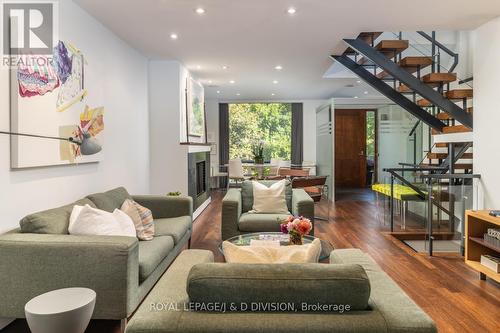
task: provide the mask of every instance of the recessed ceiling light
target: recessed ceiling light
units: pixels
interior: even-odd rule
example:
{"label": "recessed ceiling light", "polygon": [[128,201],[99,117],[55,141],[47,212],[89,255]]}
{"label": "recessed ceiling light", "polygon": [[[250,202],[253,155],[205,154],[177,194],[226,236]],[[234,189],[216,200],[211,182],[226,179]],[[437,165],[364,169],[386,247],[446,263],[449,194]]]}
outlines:
{"label": "recessed ceiling light", "polygon": [[215,93],[220,94],[221,92],[219,90]]}
{"label": "recessed ceiling light", "polygon": [[278,84],[279,83],[276,79],[275,81],[274,79],[273,84]]}
{"label": "recessed ceiling light", "polygon": [[208,83],[211,84],[212,84],[212,80],[208,80]]}
{"label": "recessed ceiling light", "polygon": [[293,7],[291,7],[287,9],[287,13],[291,15],[294,15],[296,13],[296,9]]}
{"label": "recessed ceiling light", "polygon": [[275,93],[271,93],[271,96],[275,96]]}
{"label": "recessed ceiling light", "polygon": [[201,69],[201,66],[199,65],[196,66],[197,69]]}
{"label": "recessed ceiling light", "polygon": [[280,65],[278,65],[274,67],[276,68],[274,69],[278,70],[282,70],[284,68]]}
{"label": "recessed ceiling light", "polygon": [[176,33],[172,33],[170,36],[171,39],[173,40],[177,40],[178,39],[178,35]]}
{"label": "recessed ceiling light", "polygon": [[365,95],[369,93],[368,91],[364,91],[364,93]]}
{"label": "recessed ceiling light", "polygon": [[357,80],[356,83],[358,83],[358,84],[362,82],[359,80]]}
{"label": "recessed ceiling light", "polygon": [[206,12],[204,8],[199,7],[195,9],[195,11],[196,13],[201,15],[205,13]]}
{"label": "recessed ceiling light", "polygon": [[359,98],[357,97],[359,96],[354,96],[355,99]]}
{"label": "recessed ceiling light", "polygon": [[238,93],[235,95],[239,96],[242,94]]}
{"label": "recessed ceiling light", "polygon": [[224,65],[222,67],[223,70],[227,70],[228,68],[228,66]]}
{"label": "recessed ceiling light", "polygon": [[234,84],[236,82],[234,80],[230,80],[229,82],[230,84]]}

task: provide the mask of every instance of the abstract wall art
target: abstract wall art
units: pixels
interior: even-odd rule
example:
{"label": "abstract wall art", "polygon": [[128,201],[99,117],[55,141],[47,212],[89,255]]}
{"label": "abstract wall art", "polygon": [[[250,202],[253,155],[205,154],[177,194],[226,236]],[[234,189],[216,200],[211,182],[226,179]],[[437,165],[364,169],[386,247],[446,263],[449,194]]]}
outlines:
{"label": "abstract wall art", "polygon": [[188,100],[187,107],[188,129],[188,135],[194,137],[201,137],[205,135],[205,114],[204,93],[204,89],[202,84],[196,81],[192,78],[188,78]]}
{"label": "abstract wall art", "polygon": [[[18,67],[11,69],[11,132],[58,137],[81,139],[88,134],[102,146],[103,142],[104,120],[104,108],[102,104],[102,90],[99,86],[101,81],[97,71],[92,72],[92,66],[88,66],[87,59],[83,52],[69,42],[59,41],[51,56],[29,55],[19,56]],[[11,136],[11,165],[12,169],[81,163],[97,162],[101,160],[102,152],[94,155],[81,155],[79,146],[68,141],[46,140],[38,138]]]}

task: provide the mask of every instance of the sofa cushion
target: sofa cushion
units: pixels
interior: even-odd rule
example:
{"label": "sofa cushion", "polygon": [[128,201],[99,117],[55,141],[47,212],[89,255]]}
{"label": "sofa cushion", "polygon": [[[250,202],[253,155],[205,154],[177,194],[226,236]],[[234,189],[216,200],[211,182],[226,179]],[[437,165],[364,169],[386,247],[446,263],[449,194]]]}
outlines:
{"label": "sofa cushion", "polygon": [[172,237],[166,236],[159,237],[154,237],[154,239],[150,241],[139,241],[139,282],[141,283],[149,277],[149,276],[156,268],[167,255],[171,252],[174,247],[174,242]]}
{"label": "sofa cushion", "polygon": [[240,217],[238,224],[238,228],[240,231],[251,232],[280,232],[280,225],[283,221],[287,219],[289,215],[281,214],[265,214],[244,213]]}
{"label": "sofa cushion", "polygon": [[102,193],[97,193],[86,196],[94,203],[97,208],[105,211],[112,212],[116,209],[120,209],[122,205],[126,199],[131,199],[130,195],[124,187],[119,187],[112,190]]}
{"label": "sofa cushion", "polygon": [[[253,206],[253,181],[244,181],[241,186],[242,208],[242,212],[244,213],[252,210]],[[288,180],[286,183],[285,196],[287,206],[289,211],[292,211],[292,188],[291,184]],[[260,181],[258,182],[265,185],[268,187],[278,181],[267,180],[269,181]]]}
{"label": "sofa cushion", "polygon": [[308,311],[302,304],[328,306],[325,308],[315,310],[325,310],[331,313],[334,305],[342,305],[351,307],[348,311],[367,310],[370,293],[370,283],[365,271],[360,265],[323,264],[231,264],[211,263],[213,264],[196,264],[189,273],[187,291],[191,302],[202,304],[208,304],[216,302],[231,304],[295,304],[294,309],[301,311]]}
{"label": "sofa cushion", "polygon": [[21,232],[26,233],[51,234],[68,234],[69,221],[74,205],[84,206],[87,204],[95,208],[95,204],[87,198],[83,198],[71,204],[56,208],[31,214],[23,218],[20,222]]}
{"label": "sofa cushion", "polygon": [[190,230],[192,224],[190,216],[180,216],[182,217],[168,218],[162,218],[154,220],[155,228],[155,236],[171,236],[174,240],[175,244],[179,243],[188,230]]}

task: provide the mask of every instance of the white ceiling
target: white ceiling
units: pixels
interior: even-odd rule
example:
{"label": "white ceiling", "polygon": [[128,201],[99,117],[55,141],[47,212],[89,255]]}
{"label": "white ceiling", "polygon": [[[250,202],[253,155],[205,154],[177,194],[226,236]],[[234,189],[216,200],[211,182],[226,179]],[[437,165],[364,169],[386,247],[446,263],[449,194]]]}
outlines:
{"label": "white ceiling", "polygon": [[[360,31],[470,30],[500,15],[500,1],[496,0],[361,0],[355,1],[333,0],[107,0],[74,0],[132,46],[150,58],[179,60],[205,84],[207,98],[217,98],[225,100],[274,100],[322,99],[334,96],[349,97],[368,90],[370,96],[375,92],[357,83],[355,78],[330,79],[322,77],[333,62],[328,55],[341,52],[346,48],[341,38],[354,38]],[[286,13],[288,7],[295,7],[298,11],[292,16]],[[201,6],[207,11],[202,15],[195,14],[195,9]],[[178,40],[170,40],[170,33],[178,34]],[[273,68],[278,64],[284,67],[278,72]],[[355,84],[355,92],[345,85]],[[223,64],[229,66],[227,70],[222,69]],[[280,83],[273,84],[274,79]]]}

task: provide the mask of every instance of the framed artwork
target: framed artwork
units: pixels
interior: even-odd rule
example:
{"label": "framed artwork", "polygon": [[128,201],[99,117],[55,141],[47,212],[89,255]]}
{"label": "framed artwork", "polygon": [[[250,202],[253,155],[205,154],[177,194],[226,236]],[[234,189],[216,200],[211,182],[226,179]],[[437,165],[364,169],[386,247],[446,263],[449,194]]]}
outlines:
{"label": "framed artwork", "polygon": [[[17,67],[10,70],[11,128],[12,132],[67,138],[72,137],[80,140],[85,136],[89,136],[94,139],[102,146],[104,126],[104,109],[101,103],[102,99],[100,87],[94,87],[100,84],[101,78],[97,74],[87,72],[89,65],[83,52],[74,45],[65,41],[59,41],[53,51],[53,55],[20,55]],[[11,136],[11,168],[15,169],[69,164],[99,162],[102,156],[102,152],[92,155],[82,155],[79,146],[71,142],[27,137]]]}
{"label": "framed artwork", "polygon": [[201,138],[201,137],[205,136],[205,111],[204,94],[204,90],[203,86],[192,78],[188,78],[188,86],[187,121],[187,126],[188,136]]}

